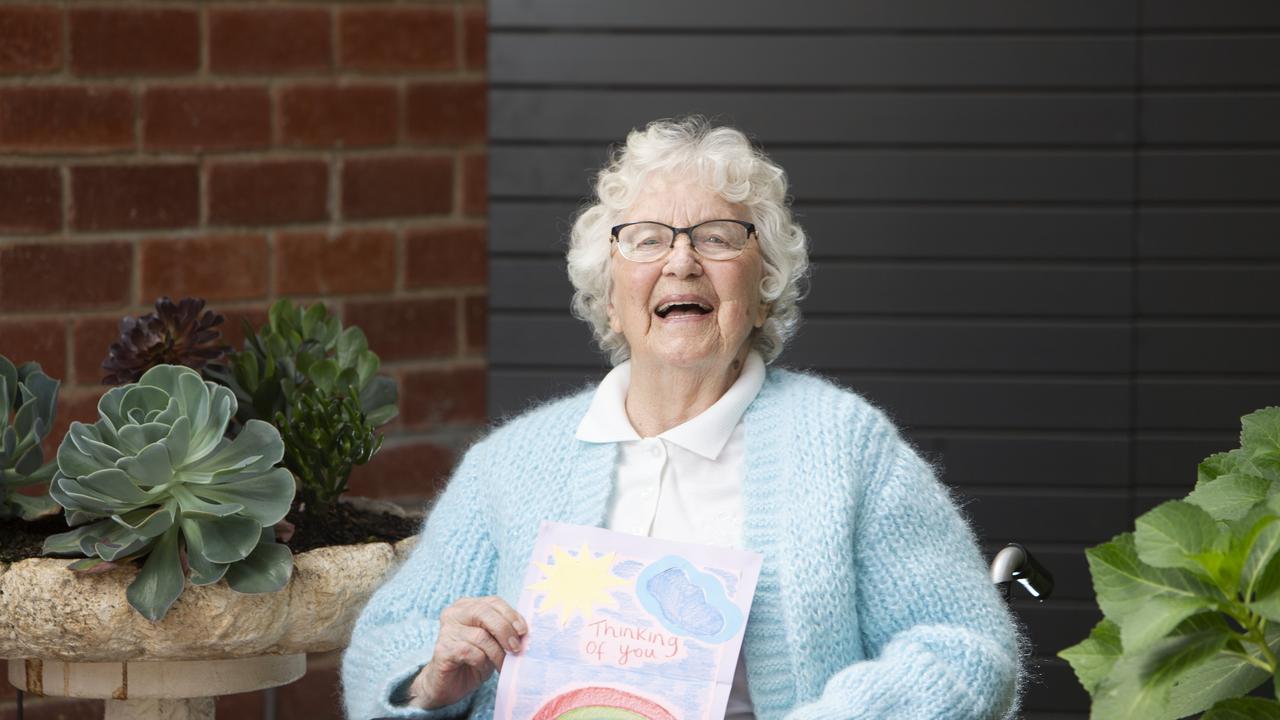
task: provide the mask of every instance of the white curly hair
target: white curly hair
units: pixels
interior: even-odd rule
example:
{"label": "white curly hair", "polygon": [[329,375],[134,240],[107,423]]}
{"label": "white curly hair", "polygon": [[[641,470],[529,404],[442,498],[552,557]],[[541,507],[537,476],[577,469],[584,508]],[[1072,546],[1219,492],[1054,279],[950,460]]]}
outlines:
{"label": "white curly hair", "polygon": [[624,336],[610,329],[606,307],[611,290],[611,254],[610,231],[651,178],[695,177],[702,186],[717,192],[727,201],[747,206],[755,225],[763,260],[761,298],[770,307],[765,324],[753,332],[752,345],[768,363],[776,359],[800,325],[799,299],[803,296],[809,261],[806,234],[792,218],[785,171],[752,144],[740,130],[727,126],[713,126],[705,116],[695,114],[675,119],[660,119],[628,134],[625,147],[615,149],[605,167],[596,174],[595,198],[578,210],[573,221],[567,254],[568,273],[575,290],[571,305],[574,316],[588,322],[598,344],[615,366],[629,358],[631,352]]}

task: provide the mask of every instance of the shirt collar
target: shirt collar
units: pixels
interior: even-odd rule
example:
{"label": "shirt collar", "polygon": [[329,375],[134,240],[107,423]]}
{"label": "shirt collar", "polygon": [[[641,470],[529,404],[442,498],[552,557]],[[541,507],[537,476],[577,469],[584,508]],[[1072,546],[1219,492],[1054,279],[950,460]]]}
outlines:
{"label": "shirt collar", "polygon": [[[732,386],[711,406],[695,417],[662,433],[660,437],[708,459],[716,460],[746,409],[756,397],[765,379],[765,367],[762,357],[753,349],[748,354],[744,367]],[[641,438],[631,424],[625,410],[625,401],[631,375],[631,362],[626,360],[609,372],[599,385],[588,410],[580,423],[575,436],[579,440],[598,443],[633,441]]]}

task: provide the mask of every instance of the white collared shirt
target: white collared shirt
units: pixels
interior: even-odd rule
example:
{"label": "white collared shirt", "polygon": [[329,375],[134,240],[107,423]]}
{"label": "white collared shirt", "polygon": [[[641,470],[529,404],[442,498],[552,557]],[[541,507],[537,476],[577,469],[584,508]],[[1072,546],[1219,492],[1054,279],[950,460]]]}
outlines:
{"label": "white collared shirt", "polygon": [[[759,353],[751,351],[737,380],[712,406],[680,425],[651,438],[641,438],[631,424],[624,407],[632,370],[630,360],[615,367],[601,382],[574,436],[579,440],[596,443],[620,443],[619,454],[607,518],[607,529],[638,535],[678,541],[737,548],[743,547],[742,527],[743,513],[742,485],[745,474],[745,447],[743,414],[758,393],[765,379],[765,365]],[[726,720],[747,720],[755,717],[746,686],[744,657],[741,652],[726,714]]]}

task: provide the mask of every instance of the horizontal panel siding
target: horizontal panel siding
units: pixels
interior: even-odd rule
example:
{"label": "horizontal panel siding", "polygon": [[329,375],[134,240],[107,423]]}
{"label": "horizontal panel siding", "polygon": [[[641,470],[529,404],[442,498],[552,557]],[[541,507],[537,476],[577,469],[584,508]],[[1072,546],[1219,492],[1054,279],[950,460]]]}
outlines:
{"label": "horizontal panel siding", "polygon": [[[1049,203],[1119,203],[1132,201],[1132,159],[1123,151],[1052,152],[1048,151],[912,150],[893,151],[781,149],[771,154],[798,187],[805,188],[808,200],[1002,202],[1035,201]],[[498,198],[579,198],[590,194],[595,172],[607,159],[606,147],[498,147],[490,148],[490,192]]]}
{"label": "horizontal panel siding", "polygon": [[625,137],[639,117],[663,117],[698,111],[739,127],[748,127],[757,141],[773,146],[781,143],[824,144],[957,144],[978,143],[994,145],[1128,145],[1134,141],[1134,102],[1124,95],[931,93],[915,94],[796,92],[769,92],[513,89],[496,89],[492,93],[491,140],[593,141],[608,143]]}
{"label": "horizontal panel siding", "polygon": [[[804,87],[982,87],[1129,88],[1136,50],[1136,40],[1129,36],[1083,37],[936,36],[754,35],[703,35],[695,40],[681,35],[584,33],[560,34],[511,32],[493,35],[488,48],[492,82],[499,87],[520,84],[627,86]],[[698,62],[690,62],[688,52],[696,46]]]}
{"label": "horizontal panel siding", "polygon": [[796,12],[795,6],[773,0],[735,0],[729,13],[720,2],[691,3],[686,0],[647,0],[644,12],[638,12],[635,5],[587,0],[556,0],[549,2],[506,0],[492,3],[489,22],[498,29],[551,26],[564,29],[581,27],[714,29],[723,28],[751,28],[767,30],[854,29],[896,30],[911,29],[1059,29],[1126,30],[1134,27],[1136,0],[1082,4],[1069,0],[1053,0],[1031,4],[1015,0],[974,0],[960,4],[944,0],[915,0],[911,2],[850,3],[846,0],[806,0],[803,12]]}

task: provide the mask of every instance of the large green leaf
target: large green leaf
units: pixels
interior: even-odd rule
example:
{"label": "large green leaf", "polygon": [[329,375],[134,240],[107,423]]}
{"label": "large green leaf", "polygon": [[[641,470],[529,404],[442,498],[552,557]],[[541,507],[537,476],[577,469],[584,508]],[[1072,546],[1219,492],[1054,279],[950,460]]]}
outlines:
{"label": "large green leaf", "polygon": [[1242,428],[1240,439],[1240,447],[1252,455],[1259,452],[1274,451],[1280,451],[1280,407],[1273,407],[1262,408],[1241,418]]}
{"label": "large green leaf", "polygon": [[1179,500],[1169,500],[1140,516],[1136,521],[1134,536],[1136,550],[1141,561],[1153,567],[1164,568],[1184,568],[1198,573],[1203,572],[1202,564],[1193,557],[1211,550],[1219,533],[1219,528],[1210,514],[1193,504]]}
{"label": "large green leaf", "polygon": [[1201,508],[1217,520],[1236,520],[1242,517],[1267,496],[1273,484],[1267,479],[1250,475],[1231,472],[1200,483],[1188,496],[1185,501]]}
{"label": "large green leaf", "polygon": [[1225,600],[1221,591],[1185,570],[1177,568],[1154,568],[1145,564],[1138,558],[1133,533],[1124,533],[1107,543],[1087,549],[1086,553],[1099,605],[1106,616],[1124,628],[1126,618],[1143,610],[1150,599],[1157,596],[1183,598],[1202,598],[1211,601]]}
{"label": "large green leaf", "polygon": [[[1219,652],[1216,656],[1187,672],[1175,682],[1171,691],[1168,706],[1172,717],[1181,718],[1206,710],[1222,699],[1245,695],[1271,677],[1267,672],[1227,652]],[[1214,629],[1224,634],[1231,630],[1220,615],[1205,613],[1188,619],[1184,624],[1184,629],[1195,631]],[[1272,652],[1280,652],[1280,629],[1274,626],[1267,629],[1266,638]],[[1260,661],[1265,661],[1263,649],[1253,644],[1245,647],[1250,656]]]}
{"label": "large green leaf", "polygon": [[1119,627],[1111,620],[1104,618],[1091,631],[1089,637],[1077,644],[1059,651],[1056,656],[1068,661],[1082,686],[1091,695],[1095,693],[1100,683],[1111,671],[1117,659],[1121,656],[1122,646]]}
{"label": "large green leaf", "polygon": [[1165,638],[1136,653],[1127,653],[1117,660],[1111,672],[1100,684],[1094,696],[1090,720],[1126,720],[1140,718],[1144,720],[1173,720],[1180,716],[1172,714],[1169,707],[1173,684],[1181,676],[1211,659],[1221,651],[1229,638],[1226,634],[1213,629]]}
{"label": "large green leaf", "polygon": [[157,621],[163,617],[182,592],[185,582],[178,549],[179,528],[175,524],[159,538],[135,580],[127,588],[126,595],[131,606],[149,620]]}

